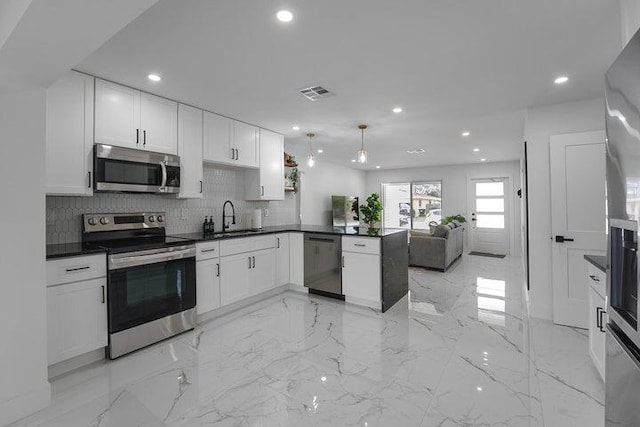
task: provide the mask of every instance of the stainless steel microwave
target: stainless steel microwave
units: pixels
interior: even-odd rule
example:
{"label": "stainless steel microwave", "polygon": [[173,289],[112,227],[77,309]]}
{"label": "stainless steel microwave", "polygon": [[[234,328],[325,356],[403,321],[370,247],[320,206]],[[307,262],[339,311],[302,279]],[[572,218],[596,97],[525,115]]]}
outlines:
{"label": "stainless steel microwave", "polygon": [[94,192],[127,192],[158,193],[163,194],[178,193],[180,188],[180,160],[179,156],[161,153],[102,144],[94,144]]}

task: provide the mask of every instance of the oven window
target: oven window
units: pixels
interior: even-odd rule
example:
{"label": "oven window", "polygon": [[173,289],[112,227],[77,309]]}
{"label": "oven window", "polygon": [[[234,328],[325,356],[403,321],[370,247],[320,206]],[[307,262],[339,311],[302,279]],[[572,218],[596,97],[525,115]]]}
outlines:
{"label": "oven window", "polygon": [[113,333],[142,324],[195,307],[196,298],[195,291],[195,258],[188,258],[174,261],[132,267],[109,272],[109,332]]}
{"label": "oven window", "polygon": [[637,310],[638,306],[637,299],[637,239],[635,231],[615,227],[611,227],[611,286],[610,305],[632,328],[637,330]]}

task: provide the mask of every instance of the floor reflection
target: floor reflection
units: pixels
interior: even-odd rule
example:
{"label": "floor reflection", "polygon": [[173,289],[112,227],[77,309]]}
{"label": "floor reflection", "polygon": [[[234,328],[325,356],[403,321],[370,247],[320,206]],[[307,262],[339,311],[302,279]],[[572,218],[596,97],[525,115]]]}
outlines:
{"label": "floor reflection", "polygon": [[476,288],[478,312],[478,320],[494,325],[504,327],[506,322],[505,316],[506,302],[506,281],[494,279],[490,279],[478,276],[476,280]]}

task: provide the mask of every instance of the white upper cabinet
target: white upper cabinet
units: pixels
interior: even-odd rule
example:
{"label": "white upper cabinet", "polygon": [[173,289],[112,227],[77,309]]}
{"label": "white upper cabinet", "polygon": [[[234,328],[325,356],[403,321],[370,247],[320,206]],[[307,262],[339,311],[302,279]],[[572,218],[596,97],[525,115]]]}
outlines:
{"label": "white upper cabinet", "polygon": [[95,142],[132,148],[144,149],[171,154],[177,154],[177,103],[172,101],[113,83],[96,79],[95,104]]}
{"label": "white upper cabinet", "polygon": [[71,71],[56,82],[47,90],[46,97],[46,176],[47,194],[54,195],[92,195],[92,166],[94,83],[94,77]]}
{"label": "white upper cabinet", "polygon": [[95,142],[138,149],[141,140],[140,129],[140,91],[101,80],[96,78],[95,97]]}
{"label": "white upper cabinet", "polygon": [[142,138],[141,141],[143,148],[153,151],[172,154],[177,154],[177,102],[145,93],[141,93],[141,106],[140,110]]}
{"label": "white upper cabinet", "polygon": [[234,147],[236,150],[236,163],[238,166],[253,167],[259,167],[258,154],[260,131],[258,127],[241,122],[234,121],[234,128],[233,137]]}
{"label": "white upper cabinet", "polygon": [[204,161],[215,163],[224,164],[242,167],[257,168],[258,164],[259,128],[205,111],[204,114]]}
{"label": "white upper cabinet", "polygon": [[203,111],[199,109],[185,105],[179,103],[178,110],[178,153],[181,163],[181,178],[179,198],[203,198]]}
{"label": "white upper cabinet", "polygon": [[248,170],[245,182],[246,190],[246,198],[249,200],[284,200],[284,156],[283,152],[284,136],[264,129],[260,129],[259,158],[259,170]]}
{"label": "white upper cabinet", "polygon": [[204,160],[206,161],[227,164],[235,164],[235,150],[232,146],[231,139],[233,121],[231,119],[205,111],[204,114]]}

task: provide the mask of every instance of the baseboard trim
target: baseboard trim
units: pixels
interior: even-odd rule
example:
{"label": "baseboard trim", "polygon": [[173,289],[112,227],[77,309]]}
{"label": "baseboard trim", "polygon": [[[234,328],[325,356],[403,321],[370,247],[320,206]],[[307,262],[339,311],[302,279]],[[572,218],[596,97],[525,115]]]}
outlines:
{"label": "baseboard trim", "polygon": [[50,380],[54,378],[95,362],[100,361],[105,359],[105,348],[103,347],[98,349],[49,366],[48,369],[48,376]]}
{"label": "baseboard trim", "polygon": [[51,401],[51,388],[49,382],[47,380],[29,392],[12,398],[0,403],[0,425],[5,425],[17,421],[38,411],[48,406]]}

